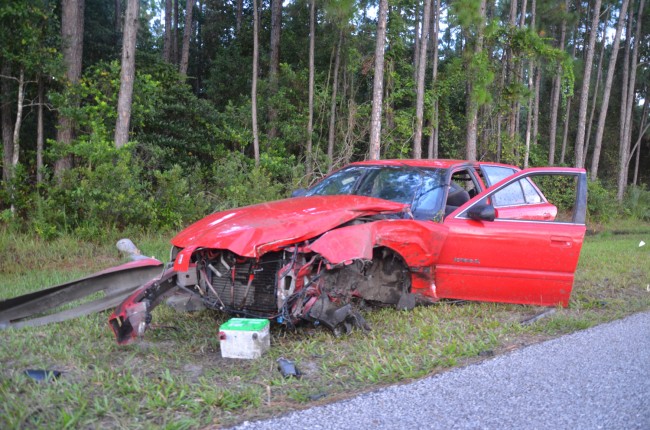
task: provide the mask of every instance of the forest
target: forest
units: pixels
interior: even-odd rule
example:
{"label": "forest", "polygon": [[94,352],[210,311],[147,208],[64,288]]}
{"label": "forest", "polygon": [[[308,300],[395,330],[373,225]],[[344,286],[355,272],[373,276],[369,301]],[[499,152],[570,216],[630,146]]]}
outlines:
{"label": "forest", "polygon": [[0,96],[3,151],[0,190],[0,227],[33,232],[47,240],[71,232],[81,239],[100,240],[110,231],[176,229],[212,211],[283,197],[353,160],[396,158],[450,158],[497,161],[525,167],[554,165],[584,167],[589,173],[589,217],[594,222],[621,216],[650,220],[650,105],[650,14],[644,0],[548,0],[544,1],[432,0],[249,0],[13,0],[0,3]]}

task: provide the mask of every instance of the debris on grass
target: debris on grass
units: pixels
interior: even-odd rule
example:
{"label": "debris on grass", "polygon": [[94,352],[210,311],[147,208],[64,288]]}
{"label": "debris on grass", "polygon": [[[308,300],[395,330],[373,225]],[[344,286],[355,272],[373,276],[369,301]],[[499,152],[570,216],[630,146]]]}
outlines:
{"label": "debris on grass", "polygon": [[294,377],[299,379],[302,375],[301,373],[293,361],[281,357],[277,360],[278,364],[278,369],[283,377],[286,378]]}
{"label": "debris on grass", "polygon": [[56,370],[34,369],[26,369],[23,374],[32,379],[38,382],[48,382],[53,381],[61,376],[61,372]]}
{"label": "debris on grass", "polygon": [[535,315],[529,318],[525,319],[520,322],[521,325],[530,325],[541,319],[549,316],[554,314],[557,310],[554,308],[552,308],[545,311]]}

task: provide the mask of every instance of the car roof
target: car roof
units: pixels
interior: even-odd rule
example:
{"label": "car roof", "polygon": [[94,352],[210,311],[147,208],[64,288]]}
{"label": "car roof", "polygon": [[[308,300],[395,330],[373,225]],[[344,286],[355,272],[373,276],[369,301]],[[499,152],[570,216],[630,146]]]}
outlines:
{"label": "car roof", "polygon": [[461,165],[477,165],[486,164],[511,168],[518,170],[520,169],[516,166],[491,162],[471,162],[466,160],[450,159],[389,159],[385,160],[369,160],[352,163],[349,165],[366,165],[389,166],[405,166],[425,168],[427,167],[434,168],[445,168],[445,169]]}

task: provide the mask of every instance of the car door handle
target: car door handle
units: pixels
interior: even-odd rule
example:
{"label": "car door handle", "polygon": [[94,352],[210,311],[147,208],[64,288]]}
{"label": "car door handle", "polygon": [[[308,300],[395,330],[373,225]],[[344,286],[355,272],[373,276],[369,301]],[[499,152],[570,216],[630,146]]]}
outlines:
{"label": "car door handle", "polygon": [[569,248],[572,246],[573,242],[571,238],[570,237],[558,236],[551,236],[550,238],[552,247],[553,246],[560,247]]}

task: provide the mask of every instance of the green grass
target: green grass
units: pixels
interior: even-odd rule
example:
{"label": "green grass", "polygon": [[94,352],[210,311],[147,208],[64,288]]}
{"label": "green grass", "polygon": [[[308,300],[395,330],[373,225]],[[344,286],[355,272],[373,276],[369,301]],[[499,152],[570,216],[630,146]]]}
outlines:
{"label": "green grass", "polygon": [[[0,332],[0,428],[194,428],[212,425],[224,425],[268,416],[345,397],[388,384],[412,380],[527,345],[650,308],[650,224],[619,223],[585,239],[570,306],[527,326],[519,322],[545,310],[529,306],[482,303],[444,303],[401,312],[389,308],[363,311],[373,330],[367,334],[357,331],[337,339],[324,329],[307,325],[292,333],[273,325],[271,351],[256,361],[222,359],[219,351],[218,326],[229,317],[210,311],[180,315],[164,305],[155,309],[153,324],[142,341],[123,347],[116,345],[107,323],[108,312],[48,326]],[[121,262],[113,243],[101,244],[79,243],[67,236],[47,243],[28,236],[0,232],[0,300],[63,282]],[[169,235],[133,238],[144,254],[167,258]],[[56,369],[64,373],[55,383],[36,383],[21,374],[28,368]],[[300,379],[283,379],[277,370],[276,359],[282,356],[294,360],[304,376]],[[641,239],[649,244],[639,248]]]}

